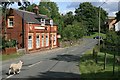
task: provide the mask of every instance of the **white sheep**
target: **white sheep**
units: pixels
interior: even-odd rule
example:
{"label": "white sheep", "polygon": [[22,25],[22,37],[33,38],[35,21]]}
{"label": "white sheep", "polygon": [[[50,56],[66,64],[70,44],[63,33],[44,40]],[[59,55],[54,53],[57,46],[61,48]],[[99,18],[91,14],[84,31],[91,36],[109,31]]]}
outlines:
{"label": "white sheep", "polygon": [[11,71],[15,74],[16,73],[20,73],[20,71],[22,67],[23,62],[20,60],[19,63],[15,63],[17,64],[13,63],[10,65],[8,74],[10,75]]}

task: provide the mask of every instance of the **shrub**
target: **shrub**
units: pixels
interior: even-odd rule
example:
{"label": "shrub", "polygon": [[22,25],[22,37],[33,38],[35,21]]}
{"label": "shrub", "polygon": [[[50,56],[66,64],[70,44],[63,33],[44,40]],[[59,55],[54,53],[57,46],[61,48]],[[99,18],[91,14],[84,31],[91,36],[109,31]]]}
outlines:
{"label": "shrub", "polygon": [[15,47],[16,45],[16,40],[9,40],[11,41],[6,41],[6,46],[7,48],[11,47]]}
{"label": "shrub", "polygon": [[11,39],[13,40],[6,40],[2,39],[2,49],[13,47],[17,46],[16,45],[16,40]]}

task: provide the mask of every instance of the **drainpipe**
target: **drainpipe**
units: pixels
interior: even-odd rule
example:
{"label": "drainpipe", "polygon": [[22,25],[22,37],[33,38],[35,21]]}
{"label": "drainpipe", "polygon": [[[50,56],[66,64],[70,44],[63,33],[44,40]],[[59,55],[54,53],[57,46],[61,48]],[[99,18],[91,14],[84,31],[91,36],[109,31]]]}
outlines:
{"label": "drainpipe", "polygon": [[[24,13],[23,11],[22,18],[22,48],[24,48]],[[25,9],[24,8],[24,10],[25,10]]]}
{"label": "drainpipe", "polygon": [[52,36],[51,31],[51,24],[50,27],[50,37],[49,35],[50,39],[50,49],[52,49],[52,41],[51,34]]}

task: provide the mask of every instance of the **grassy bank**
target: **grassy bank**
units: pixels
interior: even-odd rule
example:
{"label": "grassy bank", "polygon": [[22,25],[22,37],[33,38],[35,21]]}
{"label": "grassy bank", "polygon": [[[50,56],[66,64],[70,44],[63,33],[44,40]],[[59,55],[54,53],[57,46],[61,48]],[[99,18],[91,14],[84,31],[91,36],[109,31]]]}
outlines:
{"label": "grassy bank", "polygon": [[82,58],[81,56],[80,63],[79,67],[80,67],[81,78],[85,78],[85,80],[93,80],[93,78],[99,80],[111,80],[115,79],[116,80],[116,77],[117,79],[120,75],[120,73],[118,73],[118,67],[120,70],[120,68],[116,62],[115,69],[115,75],[112,74],[113,68],[113,55],[111,54],[107,54],[107,56],[106,69],[105,70],[103,69],[104,61],[104,53],[98,53],[98,62],[96,65],[94,58],[93,60],[92,50],[90,50],[86,52],[83,56]]}
{"label": "grassy bank", "polygon": [[25,54],[20,53],[22,54],[18,53],[15,53],[11,54],[8,55],[6,54],[1,55],[3,54],[0,55],[0,60],[4,61],[7,60],[18,58],[24,55]]}
{"label": "grassy bank", "polygon": [[62,48],[73,46],[79,45],[83,43],[84,43],[83,39],[79,39],[79,40],[67,41],[60,41],[60,47],[64,47]]}
{"label": "grassy bank", "polygon": [[[92,35],[88,36],[84,36],[84,38],[91,38],[95,37],[99,35],[98,32],[94,32]],[[106,34],[100,33],[100,35],[104,40],[106,38]]]}

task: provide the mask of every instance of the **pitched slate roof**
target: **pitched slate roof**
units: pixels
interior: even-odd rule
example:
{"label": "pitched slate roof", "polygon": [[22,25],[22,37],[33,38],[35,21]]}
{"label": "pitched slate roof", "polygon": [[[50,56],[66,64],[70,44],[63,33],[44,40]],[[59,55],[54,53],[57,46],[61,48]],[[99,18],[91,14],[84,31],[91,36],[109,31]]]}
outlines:
{"label": "pitched slate roof", "polygon": [[[47,15],[38,14],[38,15],[32,12],[25,11],[23,10],[13,9],[16,13],[22,17],[27,23],[32,23],[41,24],[41,23],[38,19],[51,19],[46,16]],[[46,23],[44,24],[50,24],[47,20],[45,21]]]}

